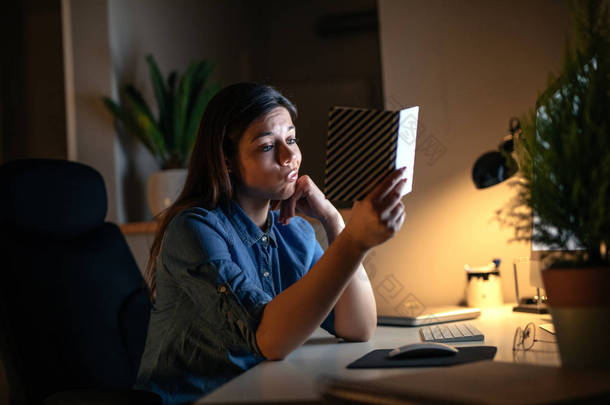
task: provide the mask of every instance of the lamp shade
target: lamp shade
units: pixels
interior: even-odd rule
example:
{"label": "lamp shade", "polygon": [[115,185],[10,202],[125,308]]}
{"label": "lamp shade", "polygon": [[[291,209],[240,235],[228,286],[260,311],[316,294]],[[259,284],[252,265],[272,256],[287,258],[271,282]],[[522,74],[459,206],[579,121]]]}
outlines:
{"label": "lamp shade", "polygon": [[472,178],[476,188],[480,189],[489,187],[502,182],[512,176],[517,172],[518,168],[517,162],[509,155],[504,155],[497,151],[490,151],[479,157],[475,163],[472,170]]}
{"label": "lamp shade", "polygon": [[475,163],[472,170],[472,179],[477,189],[486,188],[495,185],[504,181],[518,172],[518,165],[515,159],[511,155],[514,149],[514,144],[515,136],[519,134],[521,130],[519,120],[514,117],[509,120],[509,134],[505,136],[497,151],[489,151],[479,157]]}

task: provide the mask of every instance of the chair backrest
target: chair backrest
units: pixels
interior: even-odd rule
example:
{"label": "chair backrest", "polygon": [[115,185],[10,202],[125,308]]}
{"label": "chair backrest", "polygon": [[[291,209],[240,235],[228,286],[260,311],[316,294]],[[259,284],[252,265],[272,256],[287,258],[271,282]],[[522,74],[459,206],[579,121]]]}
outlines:
{"label": "chair backrest", "polygon": [[151,307],[142,277],[123,235],[116,225],[104,222],[107,208],[106,193],[103,179],[97,171],[85,165],[69,161],[28,159],[8,163],[0,168],[0,288],[4,319],[2,324],[6,338],[2,356],[10,362],[9,383],[13,380],[25,394],[28,402],[36,404],[51,393],[74,388],[129,389],[134,383],[145,340]]}

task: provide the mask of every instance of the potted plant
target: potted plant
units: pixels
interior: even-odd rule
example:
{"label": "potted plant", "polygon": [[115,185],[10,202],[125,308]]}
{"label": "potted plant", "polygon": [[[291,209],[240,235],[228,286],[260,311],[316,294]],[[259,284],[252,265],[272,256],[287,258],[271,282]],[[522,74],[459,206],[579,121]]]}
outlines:
{"label": "potted plant", "polygon": [[574,2],[576,47],[567,46],[562,70],[558,76],[550,78],[548,88],[539,98],[536,109],[529,112],[522,120],[522,133],[515,146],[521,177],[514,183],[518,185],[517,202],[511,211],[517,239],[528,238],[558,252],[544,258],[543,280],[555,328],[563,366],[585,366],[610,368],[610,299],[610,47],[608,16],[608,1]]}
{"label": "potted plant", "polygon": [[139,90],[129,83],[123,90],[123,103],[120,104],[107,97],[103,98],[104,103],[122,129],[136,137],[150,152],[157,160],[161,170],[152,174],[147,181],[147,201],[152,214],[157,215],[174,201],[183,186],[186,175],[186,166],[198,129],[201,119],[209,101],[220,87],[217,83],[208,84],[209,77],[214,68],[214,64],[208,61],[195,61],[189,65],[184,75],[179,75],[173,70],[164,81],[153,55],[148,55],[146,59],[149,67],[150,77],[157,105],[156,115],[149,107]]}

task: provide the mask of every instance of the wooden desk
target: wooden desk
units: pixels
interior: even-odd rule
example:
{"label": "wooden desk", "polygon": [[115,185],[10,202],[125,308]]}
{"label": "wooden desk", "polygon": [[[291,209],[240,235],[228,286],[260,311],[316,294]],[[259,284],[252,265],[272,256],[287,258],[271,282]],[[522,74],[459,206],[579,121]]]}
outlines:
{"label": "wooden desk", "polygon": [[132,222],[119,225],[120,229],[124,235],[145,234],[155,234],[157,230],[159,225],[158,221],[148,221],[144,222]]}
{"label": "wooden desk", "polygon": [[[358,343],[342,343],[321,329],[317,330],[306,343],[281,361],[266,361],[251,369],[199,400],[197,404],[213,403],[266,402],[294,401],[315,402],[318,398],[319,377],[328,376],[356,379],[368,379],[399,374],[420,372],[427,368],[367,369],[345,369],[348,364],[372,350],[377,349],[391,348],[420,341],[418,328],[402,327],[379,327],[370,342]],[[472,323],[484,333],[485,339],[483,344],[497,346],[498,350],[494,360],[509,362],[515,361],[556,366],[561,365],[556,344],[537,342],[531,351],[513,353],[512,348],[515,328],[534,321],[537,325],[550,322],[550,316],[512,312],[512,304],[500,308],[485,310],[478,319],[463,321]],[[537,328],[536,337],[546,340],[555,340],[551,334]],[[456,343],[455,346],[481,345],[480,342]]]}

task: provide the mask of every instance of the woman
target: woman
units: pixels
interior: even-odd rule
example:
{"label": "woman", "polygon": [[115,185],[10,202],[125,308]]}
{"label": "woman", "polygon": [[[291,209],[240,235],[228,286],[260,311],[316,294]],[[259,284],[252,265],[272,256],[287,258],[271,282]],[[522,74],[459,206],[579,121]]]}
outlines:
{"label": "woman", "polygon": [[[317,327],[321,326],[334,335],[353,341],[367,341],[376,328],[376,311],[372,288],[361,263],[368,250],[393,236],[404,222],[404,208],[400,200],[402,170],[395,171],[385,179],[363,200],[354,204],[351,222],[346,226],[338,212],[308,176],[298,176],[301,159],[294,124],[296,110],[292,103],[270,86],[241,82],[224,88],[210,102],[205,112],[191,157],[186,184],[177,201],[165,212],[153,245],[146,274],[154,299],[149,329],[136,387],[157,392],[167,404],[190,402],[265,359],[280,360],[303,343]],[[326,252],[322,251],[308,222],[295,214],[297,210],[322,222],[330,244]]]}

